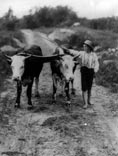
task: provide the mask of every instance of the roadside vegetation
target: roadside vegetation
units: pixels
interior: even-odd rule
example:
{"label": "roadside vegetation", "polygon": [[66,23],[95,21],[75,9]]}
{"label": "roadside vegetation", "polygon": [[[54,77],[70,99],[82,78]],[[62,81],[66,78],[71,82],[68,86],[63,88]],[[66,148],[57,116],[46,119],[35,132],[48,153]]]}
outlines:
{"label": "roadside vegetation", "polygon": [[[96,77],[96,81],[98,85],[101,85],[110,89],[110,91],[114,92],[114,93],[118,92],[118,62],[117,64],[118,60],[118,57],[114,55],[110,56],[109,57],[109,53],[108,55],[103,55],[100,62],[100,69]],[[106,62],[106,60],[110,61],[108,60],[112,61],[106,64],[103,63],[105,59]]]}
{"label": "roadside vegetation", "polygon": [[5,60],[4,56],[1,54],[0,55],[0,92],[3,91],[4,87],[5,88],[3,84],[6,77],[8,77],[10,75],[11,71],[9,66]]}

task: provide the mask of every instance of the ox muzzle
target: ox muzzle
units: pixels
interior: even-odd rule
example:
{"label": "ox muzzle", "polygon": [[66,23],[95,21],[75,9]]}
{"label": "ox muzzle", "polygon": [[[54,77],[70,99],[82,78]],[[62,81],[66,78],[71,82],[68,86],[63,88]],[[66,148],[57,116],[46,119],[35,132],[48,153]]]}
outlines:
{"label": "ox muzzle", "polygon": [[21,81],[21,77],[19,76],[12,76],[12,80],[17,82],[20,81]]}
{"label": "ox muzzle", "polygon": [[69,83],[74,80],[74,77],[73,76],[68,78],[64,77],[63,80],[67,83]]}

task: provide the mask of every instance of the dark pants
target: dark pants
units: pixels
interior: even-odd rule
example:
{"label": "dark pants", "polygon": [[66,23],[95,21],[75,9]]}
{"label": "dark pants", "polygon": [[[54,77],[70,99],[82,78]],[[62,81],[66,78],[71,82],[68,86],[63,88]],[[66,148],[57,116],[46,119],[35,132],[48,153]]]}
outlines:
{"label": "dark pants", "polygon": [[81,83],[82,91],[90,91],[92,87],[93,80],[94,74],[94,69],[90,68],[88,68],[84,66],[85,67],[81,67]]}

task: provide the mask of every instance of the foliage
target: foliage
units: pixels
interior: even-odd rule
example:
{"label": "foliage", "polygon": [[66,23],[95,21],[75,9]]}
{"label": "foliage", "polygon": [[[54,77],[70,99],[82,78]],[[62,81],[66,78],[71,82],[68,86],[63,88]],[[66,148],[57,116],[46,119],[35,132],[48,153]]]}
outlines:
{"label": "foliage", "polygon": [[[100,85],[110,88],[112,92],[118,92],[118,66],[117,68],[118,64],[117,65],[118,58],[116,56],[112,56],[108,55],[105,56],[104,54],[103,56],[100,63],[100,69],[96,76],[96,81],[98,85]],[[104,63],[103,65],[103,61],[105,60],[113,60],[114,62],[109,63],[105,65]]]}
{"label": "foliage", "polygon": [[59,26],[67,26],[71,25],[78,20],[78,18],[75,12],[71,9],[66,6],[65,7],[59,6],[55,7],[57,8],[49,7],[43,7],[39,9],[36,9],[34,13],[33,14],[31,10],[28,15],[23,16],[21,19],[17,19],[13,14],[13,10],[11,9],[9,9],[7,13],[0,19],[1,22],[0,27],[1,29],[14,30],[18,28],[28,28],[32,29],[44,26],[46,27]]}
{"label": "foliage", "polygon": [[4,80],[6,77],[6,76],[10,75],[11,71],[9,66],[7,62],[2,54],[0,54],[0,88],[3,84]]}
{"label": "foliage", "polygon": [[118,32],[118,18],[113,16],[114,17],[100,18],[96,19],[86,20],[87,21],[83,23],[84,25],[89,27],[93,29],[100,30],[112,30],[114,32]]}
{"label": "foliage", "polygon": [[1,22],[0,27],[1,31],[2,29],[5,30],[3,29],[7,30],[14,31],[18,25],[18,21],[19,22],[17,18],[13,15],[13,10],[10,8],[6,14],[0,19],[0,24]]}
{"label": "foliage", "polygon": [[86,27],[87,27],[98,30],[110,30],[114,32],[118,32],[118,18],[113,16],[113,17],[102,18],[94,19],[81,18],[70,8],[66,6],[59,6],[55,7],[48,7],[36,8],[34,11],[30,10],[28,15],[23,16],[21,19],[18,19],[14,14],[12,9],[10,7],[7,13],[1,18],[0,19],[0,29],[14,30],[18,28],[28,28],[32,29],[44,26],[46,27],[65,26],[70,26],[74,24],[72,23],[78,22],[82,25]]}
{"label": "foliage", "polygon": [[118,35],[117,33],[114,33],[110,31],[94,30],[86,27],[80,26],[78,26],[80,27],[73,30],[76,32],[76,33],[72,35],[66,40],[64,42],[72,46],[72,47],[76,47],[77,49],[81,49],[83,45],[83,42],[87,39],[91,39],[89,40],[93,41],[94,46],[98,46],[97,45],[101,47],[103,51],[105,49],[117,47],[117,43]]}
{"label": "foliage", "polygon": [[22,41],[22,37],[23,39],[21,32],[19,30],[15,31],[11,31],[4,30],[0,31],[0,37],[1,35],[0,40],[0,47],[1,47],[5,45],[10,45],[15,46],[17,45],[14,45],[13,37],[14,39],[14,37],[20,39],[18,40]]}

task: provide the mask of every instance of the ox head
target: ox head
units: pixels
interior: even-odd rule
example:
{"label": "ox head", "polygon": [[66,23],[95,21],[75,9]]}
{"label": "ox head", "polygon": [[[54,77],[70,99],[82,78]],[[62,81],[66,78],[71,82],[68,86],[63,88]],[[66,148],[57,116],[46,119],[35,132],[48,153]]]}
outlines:
{"label": "ox head", "polygon": [[13,74],[12,75],[12,79],[15,80],[20,81],[23,73],[24,73],[24,62],[27,57],[16,55],[19,53],[23,51],[24,51],[24,47],[20,48],[19,48],[15,51],[10,52],[12,51],[8,52],[14,56],[9,56],[3,53],[6,53],[0,49],[2,53],[5,57],[9,65],[10,64],[11,65],[11,69]]}
{"label": "ox head", "polygon": [[64,48],[57,48],[55,51],[56,54],[62,55],[62,57],[60,57],[60,62],[59,60],[60,64],[60,69],[61,73],[65,80],[66,81],[68,82],[74,78],[74,71],[75,67],[78,63],[77,60],[74,59],[73,54],[72,56],[69,52],[68,53],[69,49],[62,47]]}
{"label": "ox head", "polygon": [[63,76],[65,80],[65,81],[69,82],[70,80],[74,79],[74,75],[73,70],[75,66],[75,61],[73,61],[73,57],[69,55],[66,55],[62,57],[61,60],[60,69]]}
{"label": "ox head", "polygon": [[20,56],[14,55],[16,56],[11,57],[11,67],[13,75],[12,74],[12,79],[16,81],[21,81],[21,78],[24,72],[24,67],[25,57],[24,56]]}
{"label": "ox head", "polygon": [[12,79],[16,81],[21,81],[25,68],[25,60],[29,58],[30,57],[32,56],[24,56],[20,55],[22,56],[18,55],[15,55],[11,57],[6,55],[7,60],[10,65],[11,65],[12,75]]}

